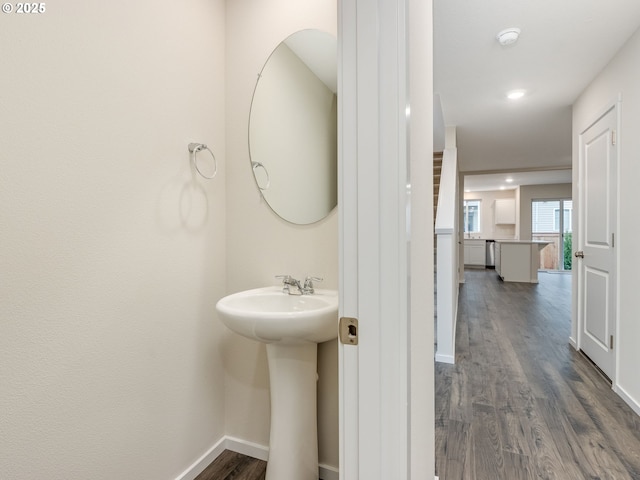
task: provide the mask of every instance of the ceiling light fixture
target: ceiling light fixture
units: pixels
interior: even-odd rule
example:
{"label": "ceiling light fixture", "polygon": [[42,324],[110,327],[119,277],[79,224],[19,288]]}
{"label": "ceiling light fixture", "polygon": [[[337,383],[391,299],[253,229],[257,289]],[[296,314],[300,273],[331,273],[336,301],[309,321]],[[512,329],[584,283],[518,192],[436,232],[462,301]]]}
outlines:
{"label": "ceiling light fixture", "polygon": [[516,100],[521,98],[525,95],[526,91],[521,89],[519,90],[514,90],[507,92],[507,98],[511,100]]}
{"label": "ceiling light fixture", "polygon": [[513,178],[512,178],[508,177],[510,178],[506,178],[506,182],[508,183],[512,183],[514,181]]}
{"label": "ceiling light fixture", "polygon": [[505,46],[513,44],[517,41],[521,32],[520,28],[513,27],[504,30],[498,33],[496,37],[501,46]]}

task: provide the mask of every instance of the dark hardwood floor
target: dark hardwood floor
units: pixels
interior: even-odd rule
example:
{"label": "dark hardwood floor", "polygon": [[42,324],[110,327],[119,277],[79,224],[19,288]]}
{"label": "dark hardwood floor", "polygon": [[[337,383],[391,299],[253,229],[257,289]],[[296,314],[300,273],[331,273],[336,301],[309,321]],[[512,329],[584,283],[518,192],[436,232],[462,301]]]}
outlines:
{"label": "dark hardwood floor", "polygon": [[513,480],[546,479],[569,480],[595,479],[640,480],[640,419],[611,389],[610,385],[584,357],[569,345],[571,305],[571,275],[558,273],[540,273],[540,284],[503,283],[492,270],[472,270],[465,273],[465,284],[461,287],[456,342],[456,365],[436,363],[436,452],[437,474],[441,480]]}
{"label": "dark hardwood floor", "polygon": [[259,460],[227,450],[225,450],[222,454],[203,471],[195,480],[264,480],[266,471],[266,462]]}

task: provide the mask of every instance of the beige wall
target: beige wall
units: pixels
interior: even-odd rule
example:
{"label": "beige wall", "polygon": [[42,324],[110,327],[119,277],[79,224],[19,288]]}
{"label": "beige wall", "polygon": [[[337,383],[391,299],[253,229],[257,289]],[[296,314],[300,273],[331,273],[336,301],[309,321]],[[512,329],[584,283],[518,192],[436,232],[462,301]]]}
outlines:
{"label": "beige wall", "polygon": [[480,228],[481,230],[480,234],[473,234],[473,238],[490,239],[512,239],[515,237],[516,225],[495,225],[495,199],[515,198],[515,190],[496,191],[464,192],[464,199],[469,200],[481,200],[480,220],[481,224]]}
{"label": "beige wall", "polygon": [[532,214],[531,210],[532,200],[557,199],[572,199],[572,184],[551,184],[549,185],[529,185],[520,187],[520,197],[519,212],[520,218],[519,231],[520,239],[525,240],[531,240],[532,236]]}
{"label": "beige wall", "polygon": [[[640,173],[640,135],[640,61],[640,31],[638,31],[582,94],[574,105],[573,118],[573,146],[574,176],[578,169],[578,135],[621,95],[622,101],[620,112],[620,130],[618,136],[620,150],[618,196],[619,200],[618,213],[619,222],[617,240],[618,275],[617,280],[619,300],[618,307],[618,364],[616,389],[640,412],[640,377],[636,371],[640,361],[640,324],[637,320],[637,276],[640,269],[640,257],[635,246],[640,235],[640,223],[637,219],[636,203]],[[574,339],[576,331],[574,318]]]}
{"label": "beige wall", "polygon": [[[336,3],[325,0],[294,1],[290,0],[266,0],[258,3],[247,0],[232,0],[227,6],[227,146],[227,264],[228,293],[276,283],[274,275],[287,273],[302,279],[308,274],[325,277],[321,287],[337,289],[338,259],[337,211],[322,222],[306,226],[297,226],[284,221],[274,214],[262,199],[252,177],[247,140],[247,132],[251,99],[257,76],[270,53],[289,34],[302,29],[315,28],[335,34],[337,29]],[[229,333],[225,339],[227,419],[227,434],[264,445],[269,445],[269,406],[268,373],[264,346]],[[320,366],[319,433],[320,463],[338,466],[338,441],[337,344],[332,342],[320,346],[319,356]]]}
{"label": "beige wall", "polygon": [[[213,315],[215,301],[225,293],[225,204],[224,1],[218,0],[85,2],[80,0],[46,3],[47,11],[39,15],[3,15],[0,36],[1,63],[0,88],[0,478],[13,480],[50,479],[173,479],[224,435],[225,411],[222,328]],[[208,142],[218,157],[219,175],[209,182],[197,177],[189,164],[188,141]]]}

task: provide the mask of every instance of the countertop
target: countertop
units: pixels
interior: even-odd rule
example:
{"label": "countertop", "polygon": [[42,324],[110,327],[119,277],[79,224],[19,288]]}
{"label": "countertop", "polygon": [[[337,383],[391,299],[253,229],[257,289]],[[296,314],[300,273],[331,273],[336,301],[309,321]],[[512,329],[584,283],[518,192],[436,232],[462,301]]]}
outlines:
{"label": "countertop", "polygon": [[551,243],[553,243],[549,241],[535,240],[496,240],[494,241],[498,243],[513,244],[518,244],[539,245],[546,245]]}

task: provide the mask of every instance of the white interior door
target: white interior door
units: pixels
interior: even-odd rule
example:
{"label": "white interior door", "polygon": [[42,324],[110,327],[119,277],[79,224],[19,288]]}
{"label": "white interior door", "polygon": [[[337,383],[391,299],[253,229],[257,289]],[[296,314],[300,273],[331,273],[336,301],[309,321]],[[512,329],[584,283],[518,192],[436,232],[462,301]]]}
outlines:
{"label": "white interior door", "polygon": [[616,284],[615,278],[616,266],[615,244],[616,218],[617,151],[616,139],[617,123],[617,107],[613,106],[580,136],[579,166],[580,170],[580,244],[576,253],[579,276],[579,346],[598,366],[610,379],[614,380],[615,368],[615,359],[614,350],[615,342]]}
{"label": "white interior door", "polygon": [[[433,154],[432,23],[432,0],[342,0],[339,4],[339,132],[340,316],[358,318],[358,345],[339,344],[340,480],[421,480],[433,478],[434,465],[433,346],[433,282],[432,159]],[[411,48],[407,50],[407,24],[413,24]],[[410,72],[413,90],[409,109],[408,81]],[[409,136],[409,111],[412,126],[418,134]],[[413,180],[409,183],[409,156]],[[407,59],[413,54],[411,72]]]}

